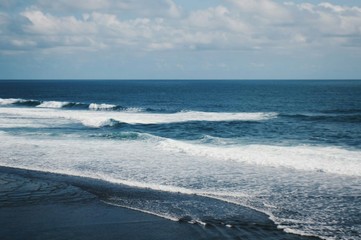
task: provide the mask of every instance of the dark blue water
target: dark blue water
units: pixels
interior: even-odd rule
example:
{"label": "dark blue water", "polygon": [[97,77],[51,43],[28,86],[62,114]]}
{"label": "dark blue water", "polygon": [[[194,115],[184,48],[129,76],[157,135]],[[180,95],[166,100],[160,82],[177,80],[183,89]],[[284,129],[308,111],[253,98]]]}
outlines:
{"label": "dark blue water", "polygon": [[[361,165],[361,81],[60,81],[0,81],[0,133],[3,143],[0,164],[6,166],[49,171],[96,178],[108,181],[171,192],[177,191],[215,198],[249,207],[268,214],[283,230],[295,233],[340,239],[357,239],[361,231],[361,219],[359,215],[361,207],[361,191],[360,187]],[[109,201],[173,218],[181,218],[185,215],[201,220],[206,216],[219,219],[230,217],[231,211],[223,216],[218,209],[210,211],[205,203],[196,210],[185,205],[172,208],[167,201],[149,202],[148,206],[140,202],[113,197]]]}
{"label": "dark blue water", "polygon": [[18,105],[27,106],[36,106],[42,101],[64,101],[83,104],[68,105],[63,108],[76,109],[86,109],[90,103],[102,103],[113,104],[119,106],[114,110],[120,110],[131,107],[142,109],[147,112],[162,113],[173,113],[181,111],[230,112],[275,112],[279,114],[278,118],[262,123],[249,121],[201,122],[172,123],[159,125],[133,125],[121,124],[117,127],[121,130],[146,132],[164,137],[169,137],[177,139],[198,139],[206,135],[224,138],[240,137],[251,142],[277,142],[285,144],[294,142],[312,144],[329,144],[360,149],[361,143],[361,81],[355,81],[16,81],[2,81],[0,87],[0,97],[5,98],[17,98],[37,100]]}

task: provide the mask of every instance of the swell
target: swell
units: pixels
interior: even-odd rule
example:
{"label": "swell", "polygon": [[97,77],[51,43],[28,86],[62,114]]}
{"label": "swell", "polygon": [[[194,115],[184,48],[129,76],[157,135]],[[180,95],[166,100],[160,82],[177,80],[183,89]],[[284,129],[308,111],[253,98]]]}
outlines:
{"label": "swell", "polygon": [[80,109],[84,110],[103,111],[122,111],[137,112],[148,111],[153,112],[158,110],[152,109],[146,109],[134,107],[125,107],[118,105],[102,103],[87,103],[63,101],[47,101],[27,99],[11,98],[4,99],[0,97],[0,106],[12,105],[26,107],[50,108],[55,109]]}
{"label": "swell", "polygon": [[86,111],[76,110],[68,111],[59,109],[29,108],[0,108],[0,113],[11,115],[18,117],[52,119],[56,120],[59,119],[66,119],[82,123],[84,126],[97,128],[109,126],[115,126],[123,123],[134,124],[157,124],[181,122],[200,121],[214,122],[225,121],[262,121],[271,119],[277,117],[277,113],[267,112],[210,112],[188,111],[184,111],[173,113],[155,113],[131,111]]}
{"label": "swell", "polygon": [[[184,111],[186,110],[171,111],[168,109],[158,108],[129,107],[114,104],[104,103],[88,103],[65,101],[46,101],[29,99],[11,98],[0,98],[0,106],[11,106],[32,107],[54,109],[84,110],[97,111],[108,111],[138,113],[163,113],[167,114],[182,113],[186,114],[197,113],[196,111]],[[290,114],[286,113],[278,114],[279,117],[293,119],[301,121],[318,122],[332,122],[339,123],[337,122],[354,123],[361,123],[361,109],[332,109],[330,110],[324,110],[317,113],[296,113]],[[109,119],[102,121],[102,124],[98,124],[99,127],[108,126],[117,126],[116,119]],[[212,120],[212,116],[208,116],[210,121]],[[271,114],[278,115],[275,113],[269,113]],[[118,123],[122,123],[122,121],[118,121]],[[198,113],[204,113],[203,111]],[[237,120],[235,117],[233,120]]]}

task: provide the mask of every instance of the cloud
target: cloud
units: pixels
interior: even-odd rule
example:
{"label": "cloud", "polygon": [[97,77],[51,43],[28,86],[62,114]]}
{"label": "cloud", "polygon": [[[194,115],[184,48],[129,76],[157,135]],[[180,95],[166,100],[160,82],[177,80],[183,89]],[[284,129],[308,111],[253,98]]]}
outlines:
{"label": "cloud", "polygon": [[232,5],[236,6],[236,11],[242,14],[247,14],[247,17],[251,16],[252,19],[261,20],[265,21],[265,23],[269,22],[269,23],[289,21],[291,14],[283,4],[280,4],[270,0],[228,0]]}
{"label": "cloud", "polygon": [[19,14],[29,20],[29,24],[23,26],[24,31],[31,34],[48,35],[80,35],[84,34],[95,33],[96,29],[90,24],[85,21],[78,20],[74,16],[62,17],[55,17],[49,14],[44,13],[38,10],[28,10]]}
{"label": "cloud", "polygon": [[37,0],[37,5],[42,8],[53,10],[62,11],[76,10],[79,11],[100,10],[102,10],[107,9],[111,7],[111,2],[108,0],[75,0],[77,1],[71,0],[61,0],[53,1],[43,0],[39,0],[38,2]]}
{"label": "cloud", "polygon": [[2,29],[3,30],[2,33],[4,30],[4,29],[8,23],[9,19],[8,20],[8,15],[5,13],[1,13],[0,11],[0,25],[1,29],[0,27],[0,33]]}
{"label": "cloud", "polygon": [[126,15],[133,14],[139,17],[179,17],[181,14],[181,8],[172,0],[136,0],[138,1],[130,0],[62,0],[54,1],[42,0],[38,0],[35,5],[42,9],[46,9],[53,13],[67,13],[71,12],[75,13],[80,12],[88,12],[97,11],[109,13],[114,14],[119,14]]}
{"label": "cloud", "polygon": [[99,51],[110,49],[117,51],[133,49],[138,51],[201,50],[247,50],[274,49],[291,52],[295,49],[303,48],[328,47],[360,47],[361,31],[361,7],[342,6],[324,2],[319,4],[290,2],[281,3],[270,0],[220,0],[218,6],[210,7],[203,9],[185,11],[172,0],[139,1],[125,0],[118,1],[114,0],[62,0],[56,1],[34,0],[27,2],[16,0],[20,5],[16,8],[8,1],[1,2],[4,6],[13,7],[12,11],[0,12],[0,50],[5,51],[38,51],[45,52],[68,49],[68,52],[76,52],[76,50]]}
{"label": "cloud", "polygon": [[[330,44],[330,40],[334,40],[335,45],[338,42],[337,37],[343,37],[345,41],[351,41],[355,37],[361,37],[361,8],[336,5],[330,3],[310,4],[311,3],[303,4],[298,4],[288,3],[291,10],[298,12],[298,28],[311,38],[320,41],[327,40]],[[301,17],[305,17],[304,20],[300,19]]]}

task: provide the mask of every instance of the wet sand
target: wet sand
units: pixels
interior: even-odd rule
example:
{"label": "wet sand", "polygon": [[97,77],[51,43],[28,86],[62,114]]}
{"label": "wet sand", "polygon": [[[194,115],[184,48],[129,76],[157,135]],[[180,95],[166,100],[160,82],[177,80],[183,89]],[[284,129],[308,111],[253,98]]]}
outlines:
{"label": "wet sand", "polygon": [[54,182],[47,180],[26,178],[18,175],[6,173],[0,173],[0,239],[114,239],[198,239],[202,238],[202,234],[198,231],[198,227],[188,224],[181,224],[147,214],[123,208],[112,206],[101,202],[97,197],[78,188],[64,183]]}
{"label": "wet sand", "polygon": [[0,239],[4,240],[11,239],[157,239],[287,239],[310,239],[285,233],[271,225],[259,226],[248,226],[243,229],[222,227],[209,225],[205,226],[183,222],[176,222],[142,212],[114,206],[104,203],[97,195],[64,181],[43,177],[35,172],[0,167]]}

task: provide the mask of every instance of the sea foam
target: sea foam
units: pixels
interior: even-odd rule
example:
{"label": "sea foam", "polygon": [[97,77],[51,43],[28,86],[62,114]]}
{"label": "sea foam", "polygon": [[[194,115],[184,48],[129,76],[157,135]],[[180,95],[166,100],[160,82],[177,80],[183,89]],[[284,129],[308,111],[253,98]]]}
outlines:
{"label": "sea foam", "polygon": [[67,105],[71,103],[67,102],[53,101],[52,101],[45,101],[43,102],[37,106],[35,107],[42,108],[55,108],[57,109],[62,108]]}
{"label": "sea foam", "polygon": [[361,176],[361,170],[360,151],[343,149],[338,147],[328,146],[310,146],[306,145],[294,146],[258,145],[257,144],[249,145],[215,146],[203,144],[178,141],[176,140],[168,139],[158,143],[158,146],[162,149],[195,156],[204,157],[225,161],[235,161],[249,164],[276,167],[284,167],[298,170],[322,172],[352,176]]}
{"label": "sea foam", "polygon": [[[143,188],[148,188],[160,191],[202,195],[230,202],[233,198],[236,203],[240,203],[245,206],[243,199],[249,204],[251,200],[256,202],[253,206],[257,209],[257,201],[263,200],[273,192],[268,192],[274,185],[281,184],[285,181],[295,181],[295,185],[291,189],[295,191],[299,188],[300,177],[307,176],[308,183],[301,182],[303,187],[316,181],[316,188],[293,199],[287,198],[291,192],[283,189],[289,182],[281,187],[282,192],[275,196],[288,196],[271,203],[271,205],[286,207],[289,201],[302,203],[302,196],[313,194],[320,189],[317,181],[324,185],[323,177],[339,175],[360,176],[360,165],[357,163],[359,152],[333,147],[246,145],[218,146],[203,144],[197,141],[191,142],[172,140],[150,135],[144,141],[141,137],[135,141],[122,141],[92,138],[73,137],[75,138],[64,137],[52,138],[42,137],[13,136],[4,132],[0,132],[0,165],[4,166],[94,178],[114,183]],[[164,215],[162,209],[147,206],[139,210],[148,210],[156,214]],[[297,223],[286,225],[285,230],[297,229]],[[280,224],[285,223],[281,215],[276,222]],[[288,171],[289,168],[309,172]],[[248,192],[244,193],[243,185],[247,185]],[[343,176],[337,179],[353,180]],[[329,175],[318,172],[338,173]],[[327,166],[327,160],[333,167]],[[344,190],[350,194],[350,189]],[[256,193],[256,198],[251,197]],[[284,163],[290,160],[290,164]]]}
{"label": "sea foam", "polygon": [[262,121],[271,119],[277,117],[277,113],[257,112],[253,113],[241,112],[237,113],[221,112],[199,112],[193,111],[162,114],[157,113],[135,112],[121,112],[107,111],[103,112],[95,111],[87,111],[77,110],[67,111],[59,109],[68,103],[64,102],[44,102],[43,108],[59,108],[57,109],[21,108],[0,108],[0,113],[11,114],[18,116],[31,118],[34,117],[42,118],[67,119],[79,122],[86,126],[95,128],[114,125],[114,122],[133,124],[156,124],[195,121]]}
{"label": "sea foam", "polygon": [[108,104],[100,104],[92,103],[89,105],[89,109],[94,110],[112,110],[116,108],[117,107],[116,105]]}
{"label": "sea foam", "polygon": [[9,105],[14,104],[16,103],[26,101],[22,99],[12,98],[6,99],[0,98],[0,105]]}

